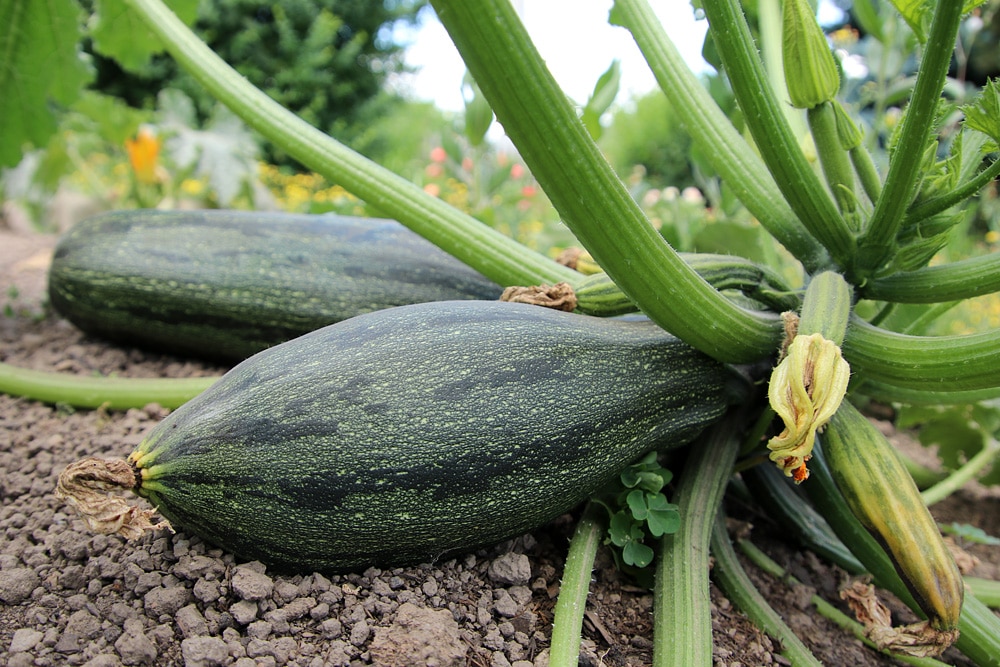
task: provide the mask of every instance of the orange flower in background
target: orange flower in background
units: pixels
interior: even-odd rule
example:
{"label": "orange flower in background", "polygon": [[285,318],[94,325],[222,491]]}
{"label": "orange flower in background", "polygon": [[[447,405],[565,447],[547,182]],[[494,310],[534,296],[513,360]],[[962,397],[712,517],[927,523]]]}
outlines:
{"label": "orange flower in background", "polygon": [[129,160],[138,180],[142,183],[152,184],[158,182],[158,158],[162,141],[150,129],[142,126],[139,130],[135,139],[126,139],[125,145]]}

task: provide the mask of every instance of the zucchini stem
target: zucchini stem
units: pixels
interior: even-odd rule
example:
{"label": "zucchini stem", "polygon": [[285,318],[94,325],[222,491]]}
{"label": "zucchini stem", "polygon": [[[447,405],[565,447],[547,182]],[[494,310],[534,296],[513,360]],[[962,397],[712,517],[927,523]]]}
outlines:
{"label": "zucchini stem", "polygon": [[784,648],[779,652],[797,666],[818,666],[822,664],[788,626],[757,589],[740,563],[726,530],[724,513],[720,510],[713,525],[711,539],[711,551],[715,560],[711,575],[721,589],[733,602],[756,626],[781,643]]}
{"label": "zucchini stem", "polygon": [[64,404],[79,408],[122,410],[133,408],[141,408],[151,403],[155,403],[169,409],[176,408],[202,392],[217,380],[218,376],[189,378],[128,378],[74,375],[62,373],[21,368],[0,362],[0,393],[53,404]]}
{"label": "zucchini stem", "polygon": [[576,667],[579,661],[582,626],[595,558],[602,538],[606,530],[605,513],[592,502],[587,504],[574,532],[566,559],[559,594],[553,614],[553,626],[549,657],[549,667]]}
{"label": "zucchini stem", "polygon": [[921,493],[921,497],[927,506],[940,502],[972,480],[985,468],[994,462],[1000,452],[1000,442],[991,437],[987,437],[983,448],[973,456],[963,465],[943,479]]}
{"label": "zucchini stem", "polygon": [[739,432],[743,419],[733,414],[714,427],[701,442],[692,448],[679,484],[677,499],[680,515],[680,527],[677,533],[664,535],[661,539],[660,557],[656,567],[654,589],[654,632],[653,667],[693,667],[713,664],[713,648],[709,576],[709,550],[712,527],[739,449]]}

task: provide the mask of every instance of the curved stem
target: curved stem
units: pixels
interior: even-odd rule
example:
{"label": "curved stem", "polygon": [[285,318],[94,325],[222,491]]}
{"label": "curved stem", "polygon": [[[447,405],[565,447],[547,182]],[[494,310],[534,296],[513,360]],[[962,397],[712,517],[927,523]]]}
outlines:
{"label": "curved stem", "polygon": [[549,667],[577,667],[579,659],[582,626],[595,558],[605,529],[604,511],[592,503],[587,505],[572,537],[565,563],[558,597],[553,613],[553,627],[549,655]]}
{"label": "curved stem", "polygon": [[809,232],[828,249],[835,261],[844,269],[850,269],[854,260],[855,240],[826,190],[810,166],[786,121],[777,100],[772,92],[738,0],[703,0],[702,4],[717,48],[724,63],[727,75],[760,154],[792,209]]}
{"label": "curved stem", "polygon": [[962,2],[934,2],[935,8],[928,39],[921,61],[912,97],[907,107],[883,186],[870,220],[858,248],[860,269],[866,273],[876,270],[890,257],[895,245],[895,240],[913,195],[928,137],[933,128],[934,117],[950,63],[962,12]]}
{"label": "curved stem", "polygon": [[171,55],[216,98],[269,140],[300,162],[348,190],[494,281],[505,286],[574,281],[576,273],[533,251],[425,192],[419,187],[351,150],[307,123],[256,88],[214,53],[159,0],[126,0],[163,42]]}
{"label": "curved stem", "polygon": [[717,292],[680,258],[650,223],[602,155],[538,53],[508,0],[432,0],[432,5],[515,146],[571,230],[628,297],[657,324],[717,359],[734,362],[749,361],[766,355],[776,347],[780,334],[780,324],[774,315],[739,308]]}
{"label": "curved stem", "polygon": [[929,506],[943,500],[973,479],[985,468],[994,462],[1000,452],[1000,443],[992,437],[988,437],[983,448],[963,465],[939,482],[921,493],[924,503]]}
{"label": "curved stem", "polygon": [[961,260],[941,265],[921,268],[913,271],[898,273],[871,281],[860,289],[864,298],[875,300],[903,303],[932,303],[961,300],[1000,291],[1000,251],[989,254]]}
{"label": "curved stem", "polygon": [[1000,175],[1000,160],[995,160],[964,184],[952,191],[932,198],[922,202],[916,206],[910,208],[904,217],[903,225],[913,224],[942,212],[966,200],[974,195]]}
{"label": "curved stem", "polygon": [[644,56],[660,87],[667,96],[707,160],[739,200],[781,244],[803,263],[807,271],[814,272],[830,262],[826,252],[804,228],[783,198],[777,185],[760,158],[717,105],[702,83],[690,69],[654,14],[647,0],[615,0],[611,21],[628,29]]}
{"label": "curved stem", "polygon": [[852,317],[842,349],[854,372],[867,381],[927,392],[938,392],[942,393],[987,391],[997,389],[1000,374],[1000,329],[970,335],[929,337],[900,334],[872,326],[856,316]]}
{"label": "curved stem", "polygon": [[715,561],[712,571],[713,578],[722,590],[751,621],[770,636],[778,639],[782,646],[781,654],[790,660],[793,665],[817,666],[822,665],[770,605],[757,589],[741,565],[727,533],[723,513],[720,511],[713,525],[711,539],[711,551]]}
{"label": "curved stem", "polygon": [[175,379],[124,378],[74,375],[21,368],[0,362],[0,393],[53,404],[64,404],[81,408],[101,408],[120,410],[142,407],[151,403],[155,403],[170,409],[178,407],[203,391],[216,381],[219,377],[206,377]]}

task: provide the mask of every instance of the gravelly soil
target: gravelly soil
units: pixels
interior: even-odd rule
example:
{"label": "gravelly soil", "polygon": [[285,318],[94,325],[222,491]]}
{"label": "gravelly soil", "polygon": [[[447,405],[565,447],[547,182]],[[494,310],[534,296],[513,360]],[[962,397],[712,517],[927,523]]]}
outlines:
{"label": "gravelly soil", "polygon": [[[530,534],[495,547],[433,564],[336,576],[278,574],[256,563],[246,563],[183,532],[150,534],[136,542],[91,534],[53,494],[57,474],[69,463],[85,456],[121,457],[127,454],[166,412],[156,406],[120,413],[68,410],[0,395],[0,655],[10,667],[57,665],[115,666],[120,665],[293,665],[305,667],[426,665],[494,667],[544,665],[551,628],[551,615],[573,517],[568,515]],[[44,308],[44,271],[53,238],[0,230],[0,306],[9,306],[0,318],[0,360],[28,367],[78,373],[181,377],[219,373],[221,368],[115,347],[85,337]],[[795,588],[747,566],[754,581],[823,662],[830,665],[884,665],[897,663],[873,652],[816,613],[808,599],[816,591],[835,604],[844,573],[780,540],[780,528],[738,506],[731,512],[755,523],[753,539],[809,586]],[[608,554],[601,552],[588,605],[582,665],[646,665],[651,661],[651,594],[615,572]],[[717,665],[788,665],[772,640],[758,631],[713,588],[713,620]],[[970,489],[934,509],[942,520],[972,523],[995,535],[1000,534],[1000,501],[995,494]],[[970,547],[981,560],[975,575],[1000,579],[998,547]],[[958,654],[948,653],[949,661],[966,665]]]}

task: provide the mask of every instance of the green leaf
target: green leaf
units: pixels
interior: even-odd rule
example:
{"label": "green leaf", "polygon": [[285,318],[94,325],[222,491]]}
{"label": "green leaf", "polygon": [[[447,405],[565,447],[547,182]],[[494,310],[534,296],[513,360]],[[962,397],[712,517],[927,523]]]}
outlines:
{"label": "green leaf", "polygon": [[468,93],[465,97],[465,134],[471,145],[475,147],[481,146],[494,119],[493,112],[488,102],[469,73],[467,72],[462,86]]}
{"label": "green leaf", "polygon": [[1000,143],[1000,86],[996,79],[991,79],[984,88],[979,96],[970,104],[962,107],[965,117],[965,128],[976,130],[987,135],[995,142]]}
{"label": "green leaf", "polygon": [[917,37],[922,43],[927,41],[930,22],[934,6],[933,0],[890,0],[891,4],[895,7]]}
{"label": "green leaf", "polygon": [[26,148],[43,146],[56,129],[58,119],[49,105],[54,102],[65,107],[76,99],[91,76],[90,69],[77,48],[81,37],[81,14],[76,2],[40,2],[36,0],[0,0],[0,117],[3,121],[3,131],[0,135],[0,167],[12,167],[20,162]]}
{"label": "green leaf", "polygon": [[[136,72],[147,63],[150,57],[164,50],[162,43],[146,26],[142,20],[128,5],[126,0],[95,0],[95,16],[90,30],[95,50],[99,53],[115,60],[126,70]],[[165,0],[165,2],[185,24],[191,25],[197,16],[198,0]]]}
{"label": "green leaf", "polygon": [[681,520],[678,506],[668,502],[664,496],[657,495],[648,499],[648,514],[646,521],[650,534],[656,537],[677,532],[680,527]]}
{"label": "green leaf", "polygon": [[582,110],[581,119],[594,140],[600,138],[602,131],[600,120],[601,116],[609,109],[618,93],[620,85],[621,73],[620,61],[615,59],[606,71],[600,76],[588,101]]}
{"label": "green leaf", "polygon": [[652,562],[654,554],[653,549],[639,541],[631,541],[623,547],[622,556],[625,563],[634,567],[643,568],[647,566]]}
{"label": "green leaf", "polygon": [[627,494],[626,502],[634,519],[640,522],[646,520],[648,513],[648,508],[646,502],[646,495],[642,490],[636,489]]}

